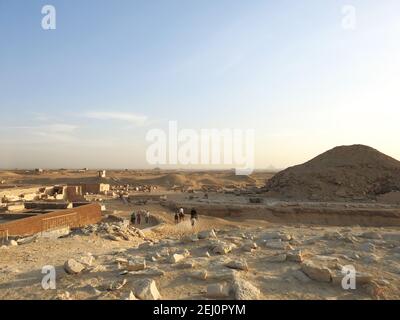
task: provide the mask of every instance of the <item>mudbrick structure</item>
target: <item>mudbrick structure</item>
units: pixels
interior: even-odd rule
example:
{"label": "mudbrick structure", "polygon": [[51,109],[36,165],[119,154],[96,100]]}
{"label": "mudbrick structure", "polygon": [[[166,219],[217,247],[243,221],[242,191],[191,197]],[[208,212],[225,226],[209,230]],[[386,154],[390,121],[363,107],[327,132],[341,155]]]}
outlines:
{"label": "mudbrick structure", "polygon": [[71,209],[62,210],[58,211],[26,218],[1,224],[0,225],[0,238],[7,236],[27,236],[46,231],[58,229],[67,227],[72,228],[76,228],[91,224],[95,224],[101,220],[101,206],[98,204],[90,204]]}

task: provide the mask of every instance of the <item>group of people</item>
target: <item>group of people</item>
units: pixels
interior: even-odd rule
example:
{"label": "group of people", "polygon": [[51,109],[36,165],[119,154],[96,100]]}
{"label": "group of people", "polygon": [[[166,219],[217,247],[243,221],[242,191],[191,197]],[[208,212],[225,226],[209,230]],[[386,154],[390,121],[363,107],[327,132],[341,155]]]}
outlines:
{"label": "group of people", "polygon": [[[175,224],[177,224],[185,220],[185,216],[184,209],[182,206],[175,214],[174,219],[175,217]],[[193,207],[190,213],[190,218],[192,227],[194,227],[194,226],[198,219],[198,215],[196,210]]]}
{"label": "group of people", "polygon": [[142,218],[144,218],[146,224],[149,224],[150,220],[150,212],[147,210],[140,210],[137,212],[133,212],[131,215],[131,223],[140,225],[142,221]]}

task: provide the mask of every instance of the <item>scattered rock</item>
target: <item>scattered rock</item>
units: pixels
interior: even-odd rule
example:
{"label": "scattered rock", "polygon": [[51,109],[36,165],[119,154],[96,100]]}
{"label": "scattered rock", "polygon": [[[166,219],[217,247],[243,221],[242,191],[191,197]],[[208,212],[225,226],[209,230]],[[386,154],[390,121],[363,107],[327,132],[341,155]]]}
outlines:
{"label": "scattered rock", "polygon": [[360,249],[361,250],[367,252],[371,252],[375,251],[375,245],[369,242],[368,242],[361,244]]}
{"label": "scattered rock", "polygon": [[85,266],[81,263],[80,263],[73,259],[68,259],[64,264],[64,270],[69,274],[78,274],[84,270],[85,268]]}
{"label": "scattered rock", "polygon": [[291,236],[282,232],[274,231],[270,232],[267,232],[261,235],[261,239],[266,240],[264,241],[271,240],[279,240],[277,239],[284,241],[289,241],[293,238]]}
{"label": "scattered rock", "polygon": [[115,281],[110,284],[108,290],[111,291],[115,291],[120,289],[126,285],[127,281],[126,279],[122,279],[124,280]]}
{"label": "scattered rock", "polygon": [[172,263],[177,263],[183,260],[184,258],[185,260],[185,256],[182,254],[174,254],[170,257],[169,262]]}
{"label": "scattered rock", "polygon": [[208,286],[207,287],[207,294],[206,292],[207,297],[214,298],[225,298],[229,297],[230,292],[230,288],[229,285],[225,284],[212,284]]}
{"label": "scattered rock", "polygon": [[265,245],[267,248],[279,250],[289,250],[293,249],[290,245],[290,244],[286,242],[282,242],[279,238],[279,240],[275,240],[267,241]]}
{"label": "scattered rock", "polygon": [[222,269],[211,272],[212,271],[208,272],[208,274],[207,279],[216,280],[216,281],[231,280],[236,276],[237,272],[237,271],[230,269]]}
{"label": "scattered rock", "polygon": [[208,230],[199,232],[198,235],[198,239],[204,239],[217,238],[217,236],[214,230],[212,229],[213,230]]}
{"label": "scattered rock", "polygon": [[194,271],[189,274],[189,277],[200,280],[206,280],[208,276],[208,272],[206,270],[202,270],[200,271]]}
{"label": "scattered rock", "polygon": [[129,260],[127,265],[126,267],[128,271],[135,271],[144,270],[146,267],[146,260],[143,258],[136,258]]}
{"label": "scattered rock", "polygon": [[233,247],[231,244],[221,243],[220,244],[213,248],[213,253],[218,254],[219,254],[223,255],[228,253],[232,251]]}
{"label": "scattered rock", "polygon": [[290,261],[299,262],[299,263],[303,262],[303,255],[301,250],[292,250],[287,252],[287,260]]}
{"label": "scattered rock", "polygon": [[140,279],[142,280],[137,280],[134,284],[134,295],[140,299],[143,300],[160,300],[161,296],[157,288],[155,281],[151,279]]}
{"label": "scattered rock", "polygon": [[147,269],[136,271],[130,271],[129,274],[132,275],[147,276],[151,277],[155,277],[164,276],[165,274],[165,272],[157,268],[145,268]]}
{"label": "scattered rock", "polygon": [[260,290],[253,285],[249,282],[237,277],[235,277],[233,283],[233,287],[234,295],[236,300],[258,300],[260,297]]}
{"label": "scattered rock", "polygon": [[9,240],[8,245],[11,246],[18,246],[18,242],[14,240]]}
{"label": "scattered rock", "polygon": [[128,296],[125,300],[138,300],[132,291],[131,290]]}
{"label": "scattered rock", "polygon": [[287,258],[287,255],[285,254],[275,254],[277,255],[268,256],[266,259],[267,262],[285,262]]}
{"label": "scattered rock", "polygon": [[301,264],[301,268],[304,273],[310,278],[317,281],[324,282],[331,282],[331,271],[328,267],[320,266],[311,261],[306,261]]}
{"label": "scattered rock", "polygon": [[251,252],[258,248],[257,244],[255,242],[251,241],[246,243],[242,246],[242,250],[246,251],[247,252]]}
{"label": "scattered rock", "polygon": [[95,260],[95,259],[91,254],[87,254],[86,256],[81,257],[80,262],[86,266],[87,267],[93,266],[92,265]]}
{"label": "scattered rock", "polygon": [[248,265],[246,261],[247,260],[241,259],[237,260],[230,260],[227,264],[226,262],[225,266],[232,269],[236,269],[241,270],[248,271]]}

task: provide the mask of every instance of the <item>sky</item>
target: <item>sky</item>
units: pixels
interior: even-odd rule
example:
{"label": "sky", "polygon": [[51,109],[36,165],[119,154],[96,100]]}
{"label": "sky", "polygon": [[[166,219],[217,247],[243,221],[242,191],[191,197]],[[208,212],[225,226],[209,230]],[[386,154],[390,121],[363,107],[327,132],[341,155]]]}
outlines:
{"label": "sky", "polygon": [[[169,121],[176,121],[179,129],[221,129],[254,130],[255,168],[282,168],[300,163],[338,145],[366,144],[400,160],[400,147],[398,141],[400,134],[400,2],[396,0],[301,0],[297,1],[241,0],[79,0],[0,0],[0,168],[141,168],[154,167],[145,156],[149,146],[146,136],[150,130],[157,128],[167,131]],[[56,30],[42,29],[43,5],[52,5],[56,10]]]}

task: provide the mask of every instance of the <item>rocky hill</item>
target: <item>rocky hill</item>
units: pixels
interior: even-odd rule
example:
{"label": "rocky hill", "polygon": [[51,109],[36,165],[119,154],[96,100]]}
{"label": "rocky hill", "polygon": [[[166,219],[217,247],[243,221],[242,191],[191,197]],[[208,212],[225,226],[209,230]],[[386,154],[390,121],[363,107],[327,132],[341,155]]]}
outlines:
{"label": "rocky hill", "polygon": [[370,147],[362,145],[352,145],[350,146],[342,146],[336,147],[322,154],[303,164],[288,168],[280,172],[267,182],[266,187],[267,192],[271,195],[286,198],[316,200],[360,200],[375,199],[380,196],[391,192],[400,190],[400,162]]}

